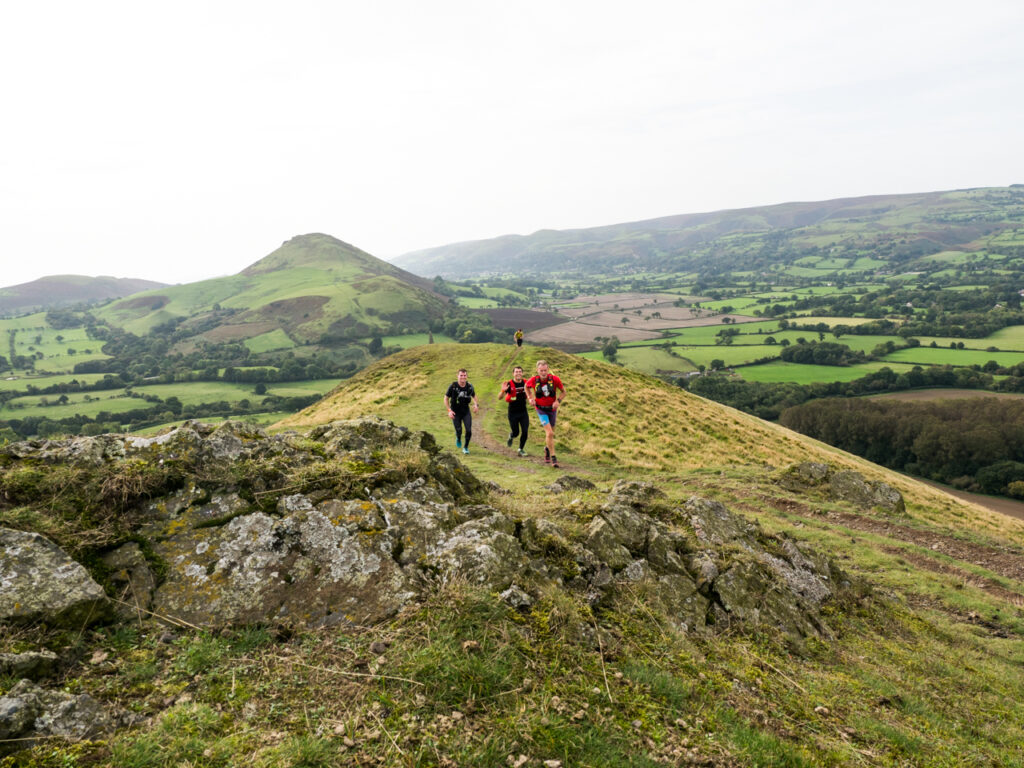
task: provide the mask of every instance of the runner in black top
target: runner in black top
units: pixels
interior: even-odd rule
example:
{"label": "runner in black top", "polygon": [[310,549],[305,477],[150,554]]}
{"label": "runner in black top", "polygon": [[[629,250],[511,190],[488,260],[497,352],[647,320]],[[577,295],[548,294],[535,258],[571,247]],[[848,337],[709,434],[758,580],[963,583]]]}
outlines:
{"label": "runner in black top", "polygon": [[516,437],[520,438],[519,443],[518,456],[526,456],[524,449],[527,441],[529,426],[529,420],[525,390],[525,382],[522,366],[515,366],[513,370],[513,378],[503,383],[499,394],[508,404],[508,419],[510,426],[510,433],[506,445],[511,448]]}
{"label": "runner in black top", "polygon": [[[449,387],[444,397],[444,402],[449,418],[453,420],[456,437],[456,447],[462,449],[463,454],[467,454],[472,434],[472,417],[470,413],[470,405],[475,413],[478,409],[474,387],[468,381],[468,375],[466,369],[459,369],[456,380]],[[465,428],[465,443],[462,442],[462,434],[463,424]]]}

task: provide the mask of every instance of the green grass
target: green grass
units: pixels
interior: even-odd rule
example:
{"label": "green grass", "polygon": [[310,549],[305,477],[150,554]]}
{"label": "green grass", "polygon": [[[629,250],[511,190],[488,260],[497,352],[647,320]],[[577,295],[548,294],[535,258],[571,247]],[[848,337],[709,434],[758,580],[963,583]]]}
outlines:
{"label": "green grass", "polygon": [[[428,344],[430,340],[430,334],[424,333],[410,334],[396,336],[391,335],[381,337],[384,347],[398,346],[404,349]],[[453,339],[441,333],[433,334],[434,343],[453,343]]]}
{"label": "green grass", "polygon": [[[103,379],[104,374],[65,374],[43,375],[19,375],[15,376],[8,372],[0,377],[0,391],[24,390],[27,386],[34,386],[41,389],[50,386],[77,381],[83,384],[91,384]],[[54,394],[53,398],[58,397]]]}
{"label": "green grass", "polygon": [[841,367],[837,366],[805,365],[786,362],[780,360],[761,365],[744,367],[736,371],[744,380],[768,383],[792,382],[800,384],[808,384],[820,382],[851,381],[877,371],[884,367],[888,367],[897,373],[908,372],[913,366],[909,364],[904,365],[878,362]]}
{"label": "green grass", "polygon": [[[73,393],[68,395],[68,402],[64,404],[55,404],[59,395],[36,395],[19,397],[9,401],[0,411],[0,418],[7,420],[31,417],[43,417],[54,420],[80,415],[94,418],[100,413],[105,411],[114,414],[141,408],[148,408],[152,405],[139,398],[133,398],[125,395],[123,390],[109,390],[93,393]],[[44,399],[51,405],[42,405]],[[89,401],[85,400],[86,396],[91,397]]]}
{"label": "green grass", "polygon": [[500,306],[498,302],[493,298],[471,297],[459,296],[456,300],[459,305],[465,307],[474,309],[485,308],[495,308]]}
{"label": "green grass", "polygon": [[[620,348],[617,360],[632,369],[651,374],[668,371],[681,372],[696,370],[695,367],[680,357],[676,357],[661,349],[656,349],[649,347],[632,347],[628,348]],[[603,360],[602,352],[598,351],[584,355],[593,359]]]}
{"label": "green grass", "polygon": [[245,346],[253,353],[259,353],[284,349],[291,349],[296,346],[295,342],[281,329],[274,330],[246,340],[244,342]]}
{"label": "green grass", "polygon": [[[334,388],[341,380],[336,378],[299,382],[269,383],[265,395],[257,395],[252,391],[255,385],[225,382],[187,382],[149,385],[132,388],[137,393],[154,395],[165,400],[172,396],[177,397],[184,406],[223,401],[234,404],[244,399],[255,405],[270,394],[287,397],[323,394]],[[80,415],[94,418],[104,410],[115,414],[141,408],[149,408],[153,405],[142,399],[125,396],[123,389],[87,393],[68,393],[68,404],[43,406],[40,401],[44,398],[50,403],[55,403],[59,395],[31,395],[13,399],[0,410],[0,419],[23,419],[27,417],[44,417],[54,420]]]}
{"label": "green grass", "polygon": [[1011,366],[1024,362],[1024,352],[990,352],[983,350],[964,349],[960,350],[936,348],[923,346],[899,350],[885,357],[886,361],[909,363],[925,365],[947,365],[960,366],[983,365],[994,359],[1000,366]]}

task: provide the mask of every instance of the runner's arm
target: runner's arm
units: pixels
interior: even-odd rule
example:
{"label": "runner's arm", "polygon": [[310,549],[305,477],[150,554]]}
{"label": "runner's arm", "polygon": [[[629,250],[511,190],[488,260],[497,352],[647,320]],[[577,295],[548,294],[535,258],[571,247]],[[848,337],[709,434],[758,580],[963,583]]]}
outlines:
{"label": "runner's arm", "polygon": [[553,406],[554,410],[557,410],[559,406],[564,399],[566,394],[564,386],[560,382],[557,387],[555,404],[554,402]]}

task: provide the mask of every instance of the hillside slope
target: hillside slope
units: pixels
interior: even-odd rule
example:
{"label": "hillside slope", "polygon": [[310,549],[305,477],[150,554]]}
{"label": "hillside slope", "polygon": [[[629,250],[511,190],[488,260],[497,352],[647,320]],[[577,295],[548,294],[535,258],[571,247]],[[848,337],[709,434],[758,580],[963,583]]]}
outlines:
{"label": "hillside slope", "polygon": [[[0,452],[0,550],[12,553],[0,586],[0,653],[0,724],[14,739],[0,745],[11,766],[228,766],[333,768],[342,765],[463,766],[528,768],[698,766],[1019,766],[1024,717],[1024,524],[974,507],[815,442],[620,368],[543,349],[485,345],[428,345],[383,359],[283,426],[306,427],[349,415],[366,418],[269,435],[237,421],[214,427],[191,422],[151,440],[123,435],[13,444]],[[518,360],[530,369],[541,355],[565,378],[568,394],[559,427],[565,472],[539,463],[536,426],[524,461],[507,448],[497,384]],[[455,454],[440,397],[459,366],[467,366],[483,406],[470,455]],[[77,744],[52,738],[73,706],[107,715],[79,727]],[[64,549],[43,589],[29,552],[54,559],[50,540]],[[38,686],[14,673],[32,662]],[[69,606],[71,571],[82,588]],[[105,620],[96,605],[119,611]]]}
{"label": "hillside slope", "polygon": [[169,287],[144,293],[112,304],[96,313],[101,319],[140,335],[157,325],[183,317],[187,328],[192,325],[203,338],[214,341],[243,340],[282,329],[294,343],[352,339],[405,330],[425,331],[430,319],[441,316],[448,301],[430,290],[433,284],[323,233],[293,237],[274,252],[235,275]]}
{"label": "hillside slope", "polygon": [[[411,428],[431,431],[442,445],[452,443],[453,435],[441,400],[458,367],[466,367],[484,411],[474,420],[478,443],[495,451],[480,452],[478,471],[498,479],[520,476],[507,468],[509,452],[503,444],[508,431],[504,404],[496,399],[500,382],[511,375],[512,364],[520,364],[530,376],[538,359],[545,358],[566,384],[567,397],[557,430],[557,450],[561,461],[573,471],[590,471],[606,477],[629,473],[660,480],[682,472],[699,474],[724,473],[762,480],[772,473],[765,467],[779,468],[804,461],[829,463],[893,485],[907,496],[910,515],[941,522],[946,515],[969,516],[982,528],[1024,536],[1024,525],[961,501],[939,490],[792,431],[690,393],[642,373],[546,348],[525,347],[517,356],[510,347],[493,344],[465,345],[442,344],[417,347],[385,358],[345,382],[314,405],[278,423],[277,428],[303,428],[374,413]],[[533,456],[543,454],[542,430],[536,423],[530,430]]]}
{"label": "hillside slope", "polygon": [[896,195],[883,195],[812,202],[794,202],[769,206],[672,216],[642,221],[573,230],[542,230],[527,236],[513,235],[446,245],[404,254],[394,262],[419,274],[466,277],[481,274],[568,272],[583,274],[609,273],[618,270],[716,272],[761,269],[792,262],[811,254],[827,253],[837,258],[870,256],[897,264],[946,249],[978,251],[1000,233],[1024,225],[1024,184],[1005,188],[988,188]]}
{"label": "hillside slope", "polygon": [[76,275],[57,275],[44,277],[34,281],[0,288],[0,316],[95,301],[102,301],[125,297],[144,291],[162,288],[165,284],[150,280],[101,276],[91,277]]}

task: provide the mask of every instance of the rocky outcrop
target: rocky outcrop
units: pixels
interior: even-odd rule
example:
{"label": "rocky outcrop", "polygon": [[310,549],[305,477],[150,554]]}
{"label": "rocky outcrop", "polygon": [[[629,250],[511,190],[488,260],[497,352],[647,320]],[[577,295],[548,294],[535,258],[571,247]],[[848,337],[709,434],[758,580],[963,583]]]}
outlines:
{"label": "rocky outcrop", "polygon": [[75,695],[62,691],[45,690],[28,680],[20,680],[0,701],[0,754],[31,746],[34,739],[42,737],[58,737],[72,741],[95,738],[130,723],[132,718],[126,713],[106,707],[88,694]]}
{"label": "rocky outcrop", "polygon": [[[845,589],[844,577],[826,560],[765,532],[716,501],[693,497],[680,506],[650,483],[619,481],[596,509],[575,498],[566,510],[550,509],[541,517],[514,517],[489,504],[485,486],[457,460],[438,449],[432,438],[375,417],[317,427],[308,435],[267,436],[254,429],[228,423],[215,429],[194,422],[152,439],[116,436],[15,445],[6,451],[7,464],[28,461],[114,468],[142,459],[151,465],[187,467],[172,486],[153,498],[140,498],[123,513],[133,521],[132,540],[97,553],[103,580],[122,620],[152,615],[172,623],[211,628],[259,623],[307,627],[380,622],[425,594],[437,580],[459,579],[498,593],[517,608],[531,605],[545,589],[564,589],[597,608],[640,595],[681,631],[771,627],[794,638],[829,634],[820,609]],[[106,598],[84,570],[65,556],[48,570],[74,574],[82,594],[55,614],[78,621],[98,615]],[[33,582],[39,567],[7,567],[4,588],[25,615],[41,616],[25,607],[29,591],[52,595]],[[37,535],[10,531],[11,541],[28,543],[55,556],[60,551]],[[810,466],[803,475],[820,484],[841,474]],[[589,482],[561,477],[562,489],[591,490]],[[78,593],[60,582],[62,599]]]}
{"label": "rocky outcrop", "polygon": [[[503,502],[452,456],[439,450],[432,438],[373,417],[319,427],[307,435],[270,435],[230,422],[215,429],[194,422],[152,439],[117,436],[16,444],[0,452],[0,490],[16,487],[18,503],[45,510],[45,492],[32,496],[24,481],[42,464],[94,483],[81,497],[117,491],[102,505],[103,537],[86,528],[77,535],[68,524],[54,526],[68,551],[85,552],[92,576],[53,542],[35,533],[0,528],[0,619],[78,628],[100,619],[136,623],[143,619],[207,629],[262,623],[294,628],[372,624],[386,619],[434,590],[438,582],[462,581],[496,594],[513,610],[527,611],[554,591],[589,607],[598,622],[603,611],[640,602],[679,632],[774,631],[794,640],[830,634],[823,608],[851,590],[845,576],[827,559],[787,539],[770,535],[717,501],[696,496],[676,503],[650,483],[619,480],[603,499],[587,482],[562,477],[559,488],[587,492],[561,506],[556,497],[537,515],[501,509]],[[0,739],[24,747],[37,737],[94,738],[126,720],[88,696],[44,690],[23,679],[0,702]],[[39,679],[55,673],[57,654],[0,654],[0,672]],[[853,496],[864,488],[823,465],[808,466],[787,476],[794,486],[835,488]],[[580,630],[580,638],[593,637],[589,624]],[[882,490],[864,482],[875,500]],[[19,480],[3,486],[5,471]]]}
{"label": "rocky outcrop", "polygon": [[74,561],[57,546],[39,534],[0,527],[0,623],[30,623],[39,622],[58,627],[83,627],[102,620],[108,616],[109,605],[103,590],[91,577],[83,566]]}
{"label": "rocky outcrop", "polygon": [[905,514],[905,504],[902,494],[887,483],[868,481],[859,473],[849,470],[837,470],[829,465],[815,462],[805,462],[785,469],[778,477],[778,484],[787,490],[801,493],[813,489],[824,490],[832,499],[850,502],[863,509],[877,509],[885,513],[897,515]]}

